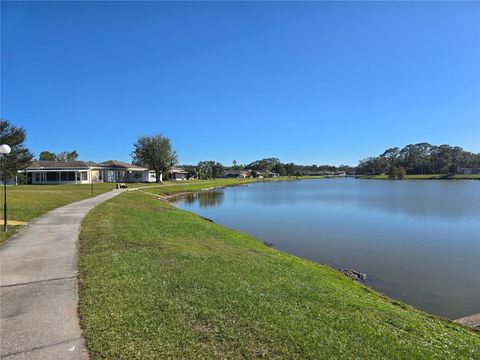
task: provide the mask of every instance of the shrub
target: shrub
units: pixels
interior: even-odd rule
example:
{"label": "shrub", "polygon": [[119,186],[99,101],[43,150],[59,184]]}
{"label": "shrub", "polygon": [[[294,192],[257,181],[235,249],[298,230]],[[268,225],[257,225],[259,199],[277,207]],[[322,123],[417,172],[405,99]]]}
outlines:
{"label": "shrub", "polygon": [[388,179],[393,180],[397,179],[399,176],[399,169],[397,167],[393,166],[392,166],[389,171],[388,175]]}

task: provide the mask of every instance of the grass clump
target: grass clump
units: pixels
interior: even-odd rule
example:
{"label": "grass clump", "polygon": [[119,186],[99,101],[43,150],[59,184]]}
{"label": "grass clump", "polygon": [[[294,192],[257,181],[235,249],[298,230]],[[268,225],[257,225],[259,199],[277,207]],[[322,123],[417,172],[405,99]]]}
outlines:
{"label": "grass clump", "polygon": [[262,358],[272,359],[419,358],[467,359],[477,357],[480,346],[480,335],[455,324],[424,313],[404,304],[391,300],[348,278],[331,268],[282,253],[243,233],[231,230],[169,205],[143,193],[135,192],[123,194],[100,205],[89,213],[82,224],[80,239],[80,270],[81,276],[80,309],[85,338],[93,359],[162,359],[166,358],[199,359],[221,359]]}

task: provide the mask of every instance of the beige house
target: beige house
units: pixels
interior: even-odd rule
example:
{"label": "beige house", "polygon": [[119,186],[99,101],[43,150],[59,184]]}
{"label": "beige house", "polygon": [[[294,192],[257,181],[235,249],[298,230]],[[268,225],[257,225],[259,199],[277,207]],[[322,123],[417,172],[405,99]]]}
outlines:
{"label": "beige house", "polygon": [[251,170],[229,170],[225,172],[225,178],[240,178],[242,179],[251,177]]}
{"label": "beige house", "polygon": [[110,160],[101,163],[97,163],[81,161],[34,161],[26,168],[25,172],[27,179],[27,183],[34,184],[86,184],[94,182],[156,182],[155,172],[142,167],[115,160]]}

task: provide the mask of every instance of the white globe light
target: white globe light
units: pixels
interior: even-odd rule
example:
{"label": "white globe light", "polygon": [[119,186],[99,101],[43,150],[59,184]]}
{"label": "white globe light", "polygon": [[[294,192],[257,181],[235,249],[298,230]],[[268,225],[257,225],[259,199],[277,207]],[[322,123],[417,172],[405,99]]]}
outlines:
{"label": "white globe light", "polygon": [[11,147],[9,145],[5,144],[1,145],[0,146],[0,154],[9,154],[11,151]]}

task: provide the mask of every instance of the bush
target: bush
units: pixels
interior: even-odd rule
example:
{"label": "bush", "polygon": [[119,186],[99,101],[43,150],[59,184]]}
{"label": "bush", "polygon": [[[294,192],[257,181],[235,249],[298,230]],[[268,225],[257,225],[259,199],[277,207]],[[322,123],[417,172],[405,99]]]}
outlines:
{"label": "bush", "polygon": [[392,166],[388,174],[388,179],[392,180],[396,180],[399,176],[399,169],[397,167],[393,166]]}
{"label": "bush", "polygon": [[405,179],[406,175],[406,169],[403,167],[399,167],[398,170],[398,179],[401,180]]}

